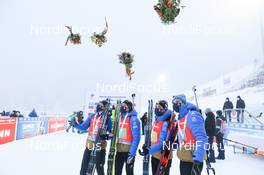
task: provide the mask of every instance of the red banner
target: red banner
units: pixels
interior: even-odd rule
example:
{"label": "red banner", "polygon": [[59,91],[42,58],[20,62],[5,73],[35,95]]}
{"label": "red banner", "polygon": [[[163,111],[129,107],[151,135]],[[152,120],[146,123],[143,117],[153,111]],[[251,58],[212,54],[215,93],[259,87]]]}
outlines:
{"label": "red banner", "polygon": [[0,144],[2,144],[14,141],[15,140],[16,124],[16,118],[0,118]]}
{"label": "red banner", "polygon": [[50,118],[49,121],[49,127],[48,132],[51,133],[64,130],[66,129],[66,118],[54,117],[56,118]]}

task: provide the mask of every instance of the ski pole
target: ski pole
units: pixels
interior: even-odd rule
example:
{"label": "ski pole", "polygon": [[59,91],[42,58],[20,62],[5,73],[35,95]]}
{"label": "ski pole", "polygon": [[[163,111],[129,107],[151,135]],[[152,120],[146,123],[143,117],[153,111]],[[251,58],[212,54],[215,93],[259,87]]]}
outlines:
{"label": "ski pole", "polygon": [[[208,158],[209,152],[210,151],[206,150],[206,159],[207,157],[206,161],[207,169],[206,167],[207,171],[207,174],[209,175],[210,173],[210,169],[212,171],[214,175],[215,175],[215,170],[211,165],[211,163],[209,161],[209,156]],[[199,108],[197,97],[196,91],[197,91],[195,84],[192,89],[194,93],[194,96],[196,103],[198,110]]]}
{"label": "ski pole", "polygon": [[194,91],[194,96],[196,103],[198,110],[199,108],[199,107],[196,93],[197,89],[195,85],[192,87],[193,93]]}
{"label": "ski pole", "polygon": [[132,101],[134,107],[135,105],[135,100],[136,94],[134,93],[130,96],[132,96]]}

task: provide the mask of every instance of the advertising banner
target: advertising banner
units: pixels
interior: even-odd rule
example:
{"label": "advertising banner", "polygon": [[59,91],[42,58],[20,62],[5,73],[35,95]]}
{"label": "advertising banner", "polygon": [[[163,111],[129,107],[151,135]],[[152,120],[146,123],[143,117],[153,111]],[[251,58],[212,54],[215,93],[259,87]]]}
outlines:
{"label": "advertising banner", "polygon": [[15,118],[0,118],[0,144],[2,144],[14,141],[15,140],[16,124],[17,119]]}
{"label": "advertising banner", "polygon": [[28,138],[40,135],[47,134],[48,132],[48,118],[22,118],[18,120],[17,131],[17,140]]}
{"label": "advertising banner", "polygon": [[49,125],[48,132],[51,133],[64,130],[66,129],[66,118],[62,117],[51,117],[53,118],[49,118]]}

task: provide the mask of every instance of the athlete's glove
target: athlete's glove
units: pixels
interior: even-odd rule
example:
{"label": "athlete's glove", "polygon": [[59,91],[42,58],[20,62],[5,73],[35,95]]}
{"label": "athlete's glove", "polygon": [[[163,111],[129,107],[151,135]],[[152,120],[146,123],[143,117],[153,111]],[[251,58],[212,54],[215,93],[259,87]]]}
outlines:
{"label": "athlete's glove", "polygon": [[145,156],[149,154],[149,150],[145,144],[142,146],[142,150],[143,151],[139,150],[139,154],[142,156]]}
{"label": "athlete's glove", "polygon": [[109,133],[111,134],[100,134],[101,141],[102,140],[111,140],[113,138],[113,134]]}
{"label": "athlete's glove", "polygon": [[127,163],[128,165],[133,164],[134,164],[135,160],[135,156],[133,156],[129,155],[127,159]]}

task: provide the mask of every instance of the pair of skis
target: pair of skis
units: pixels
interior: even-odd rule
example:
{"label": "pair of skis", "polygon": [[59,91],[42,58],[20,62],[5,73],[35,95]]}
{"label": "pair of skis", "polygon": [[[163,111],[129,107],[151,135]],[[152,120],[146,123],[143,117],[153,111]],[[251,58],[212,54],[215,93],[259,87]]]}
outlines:
{"label": "pair of skis", "polygon": [[[110,148],[108,156],[108,162],[107,171],[107,175],[113,175],[114,173],[115,164],[116,148],[117,141],[119,133],[119,123],[121,114],[120,113],[121,101],[119,100],[118,99],[117,103],[113,116],[114,116],[113,121],[113,129],[112,131],[113,137],[111,141]],[[132,94],[132,98],[133,106],[135,103],[135,94]]]}
{"label": "pair of skis", "polygon": [[[175,122],[175,115],[173,112],[170,118],[168,128],[168,132],[166,138],[166,145],[168,146],[161,150],[161,157],[160,162],[157,169],[156,175],[164,175],[166,171],[169,162],[169,158],[171,157],[173,149],[173,144],[176,138],[177,134],[177,126]],[[151,135],[152,129],[153,109],[153,100],[149,100],[148,103],[148,115],[147,124],[145,130],[145,141],[144,145],[147,147],[150,147],[151,145]],[[148,154],[149,155],[145,155],[143,159],[143,175],[149,175],[149,169],[150,155]]]}
{"label": "pair of skis", "polygon": [[116,150],[116,145],[118,137],[119,128],[120,114],[120,106],[121,102],[119,101],[118,101],[114,112],[113,131],[112,129],[113,138],[112,138],[109,152],[108,157],[108,158],[107,175],[113,175],[114,173],[115,160]]}
{"label": "pair of skis", "polygon": [[[149,100],[148,103],[148,112],[147,125],[145,127],[145,141],[144,145],[147,147],[150,147],[151,145],[151,138],[152,126],[153,110],[153,100]],[[149,169],[150,155],[148,154],[144,156],[143,161],[143,175],[149,175]]]}
{"label": "pair of skis", "polygon": [[102,139],[101,139],[100,135],[103,135],[107,133],[108,126],[106,122],[107,122],[109,113],[111,109],[110,102],[110,100],[108,104],[105,109],[105,110],[102,115],[103,118],[102,121],[101,125],[96,136],[96,138],[94,144],[95,145],[91,153],[87,171],[86,175],[93,175],[95,171],[96,163],[96,155],[98,150],[97,149],[96,145],[100,143],[101,143]]}

